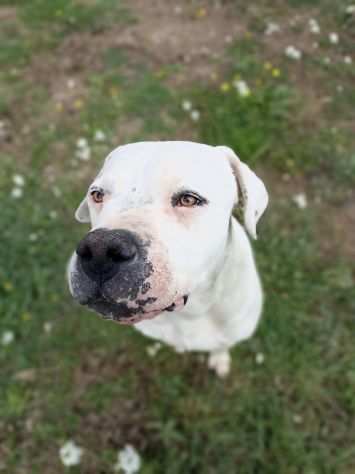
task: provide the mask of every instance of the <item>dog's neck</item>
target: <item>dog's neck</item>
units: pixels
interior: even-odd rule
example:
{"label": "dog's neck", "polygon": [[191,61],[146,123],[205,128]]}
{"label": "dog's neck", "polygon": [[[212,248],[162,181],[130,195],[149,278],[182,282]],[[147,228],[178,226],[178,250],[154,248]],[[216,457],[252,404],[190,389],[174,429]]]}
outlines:
{"label": "dog's neck", "polygon": [[[222,253],[222,257],[216,266],[211,276],[200,284],[190,295],[188,305],[178,314],[190,318],[200,317],[210,311],[217,307],[219,302],[225,302],[226,298],[232,300],[240,294],[243,294],[243,283],[247,284],[250,277],[257,278],[257,276],[254,265],[250,265],[250,260],[254,259],[251,249],[245,230],[233,216],[230,222],[228,236],[225,248]],[[253,275],[249,275],[252,271]]]}

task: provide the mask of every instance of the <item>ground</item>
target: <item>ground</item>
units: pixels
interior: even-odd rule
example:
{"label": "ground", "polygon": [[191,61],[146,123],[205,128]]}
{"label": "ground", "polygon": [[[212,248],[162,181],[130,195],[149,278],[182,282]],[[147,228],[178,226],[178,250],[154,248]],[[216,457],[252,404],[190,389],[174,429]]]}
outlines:
{"label": "ground", "polygon": [[[294,0],[271,2],[226,1],[102,0],[0,0],[0,182],[2,243],[0,253],[0,473],[113,473],[118,452],[131,443],[141,456],[143,474],[222,474],[351,474],[355,472],[354,256],[355,206],[354,69],[355,9],[349,2]],[[163,346],[156,355],[151,342],[130,328],[115,326],[78,307],[69,296],[65,280],[66,261],[87,228],[74,222],[74,211],[106,153],[119,144],[142,139],[187,139],[231,146],[262,177],[271,196],[270,207],[261,222],[258,241],[253,245],[265,292],[263,321],[252,339],[234,348],[231,376],[222,382],[208,371],[205,354],[177,354]],[[62,464],[58,450],[70,439],[84,449],[80,464],[69,469]],[[300,58],[290,58],[285,52],[290,45],[302,53]],[[312,17],[320,27],[319,33],[310,31]],[[79,138],[87,140],[80,149]]]}

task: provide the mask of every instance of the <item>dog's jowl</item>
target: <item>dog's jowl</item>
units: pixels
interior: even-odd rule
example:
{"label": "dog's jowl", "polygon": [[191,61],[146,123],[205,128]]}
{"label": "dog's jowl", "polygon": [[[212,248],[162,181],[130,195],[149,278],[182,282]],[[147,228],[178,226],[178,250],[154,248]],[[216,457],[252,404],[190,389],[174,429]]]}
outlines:
{"label": "dog's jowl", "polygon": [[[76,213],[78,221],[90,223],[91,229],[79,243],[69,263],[68,278],[71,292],[75,300],[107,318],[123,324],[132,324],[144,334],[169,344],[179,351],[198,350],[210,352],[209,365],[221,376],[227,375],[230,367],[229,348],[252,335],[260,317],[262,306],[262,290],[245,228],[251,237],[256,238],[256,224],[268,204],[268,195],[262,181],[228,147],[215,147],[189,142],[141,142],[118,147],[106,159],[102,169],[91,185]],[[231,214],[237,206],[241,211],[244,228]]]}

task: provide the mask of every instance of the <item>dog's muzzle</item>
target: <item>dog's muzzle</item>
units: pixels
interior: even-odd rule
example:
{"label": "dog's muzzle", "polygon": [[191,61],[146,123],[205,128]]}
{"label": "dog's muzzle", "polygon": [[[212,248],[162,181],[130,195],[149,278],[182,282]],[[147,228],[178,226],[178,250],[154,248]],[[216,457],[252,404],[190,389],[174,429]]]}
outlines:
{"label": "dog's muzzle", "polygon": [[151,294],[151,284],[149,280],[155,271],[148,257],[150,240],[143,240],[137,233],[124,229],[112,230],[101,228],[88,233],[79,244],[76,251],[76,268],[73,273],[72,280],[73,295],[80,303],[89,307],[106,318],[128,324],[132,324],[142,320],[151,318],[166,310],[171,311],[178,310],[186,304],[187,296],[178,297],[168,305],[160,309],[156,309],[158,303],[157,297]]}

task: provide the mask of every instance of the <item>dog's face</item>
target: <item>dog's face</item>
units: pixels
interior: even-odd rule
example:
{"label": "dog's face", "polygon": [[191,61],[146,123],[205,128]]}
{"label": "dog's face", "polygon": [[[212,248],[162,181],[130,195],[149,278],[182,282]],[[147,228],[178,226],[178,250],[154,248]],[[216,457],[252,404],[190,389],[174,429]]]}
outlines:
{"label": "dog's face", "polygon": [[250,233],[255,232],[255,223],[267,205],[267,194],[260,180],[247,168],[258,188],[251,192],[247,185],[248,177],[240,167],[245,167],[229,149],[188,142],[142,142],[119,147],[108,156],[100,173],[90,186],[86,197],[77,210],[76,216],[79,221],[91,223],[92,229],[79,244],[70,261],[68,272],[70,289],[75,299],[106,317],[122,323],[131,324],[155,316],[163,311],[177,311],[185,305],[189,296],[198,288],[208,283],[223,261],[227,242],[229,223],[233,207],[238,200],[238,189],[236,175],[245,180],[239,187],[245,203],[245,216],[247,221],[247,202],[256,191],[263,194],[250,222]]}

